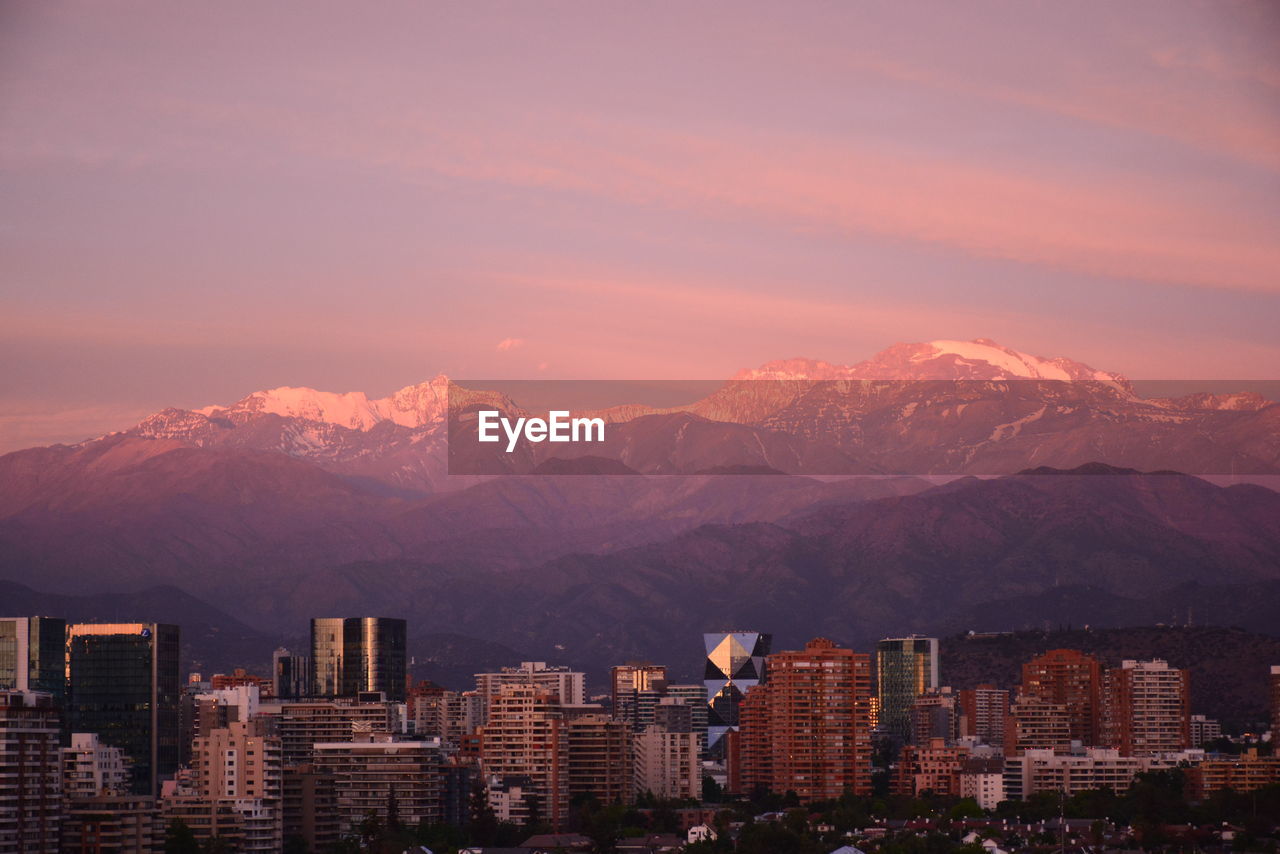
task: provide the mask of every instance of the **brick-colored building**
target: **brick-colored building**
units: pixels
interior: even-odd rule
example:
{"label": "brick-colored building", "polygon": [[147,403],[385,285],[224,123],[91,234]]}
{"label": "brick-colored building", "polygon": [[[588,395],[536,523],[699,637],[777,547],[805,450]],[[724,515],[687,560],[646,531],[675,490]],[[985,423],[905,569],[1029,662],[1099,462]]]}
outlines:
{"label": "brick-colored building", "polygon": [[481,730],[480,746],[481,766],[485,775],[499,780],[516,779],[521,781],[522,798],[532,795],[541,818],[557,830],[565,824],[569,809],[569,746],[559,694],[535,684],[524,682],[501,685],[489,704],[488,722]]}
{"label": "brick-colored building", "polygon": [[211,678],[211,690],[218,691],[243,686],[257,686],[259,690],[259,696],[263,699],[273,698],[275,694],[274,683],[272,679],[248,673],[244,668],[235,668],[232,674],[214,674]]}
{"label": "brick-colored building", "polygon": [[1094,657],[1074,649],[1054,649],[1023,664],[1021,692],[1024,696],[1031,696],[1066,707],[1069,727],[1069,740],[1076,740],[1089,747],[1100,744],[1101,697],[1103,670],[1101,663]]}
{"label": "brick-colored building", "polygon": [[802,650],[776,653],[768,657],[768,683],[750,689],[740,709],[740,783],[746,791],[759,784],[779,793],[793,791],[804,801],[837,798],[847,789],[862,795],[870,791],[870,656],[838,647],[826,638],[815,638]]}

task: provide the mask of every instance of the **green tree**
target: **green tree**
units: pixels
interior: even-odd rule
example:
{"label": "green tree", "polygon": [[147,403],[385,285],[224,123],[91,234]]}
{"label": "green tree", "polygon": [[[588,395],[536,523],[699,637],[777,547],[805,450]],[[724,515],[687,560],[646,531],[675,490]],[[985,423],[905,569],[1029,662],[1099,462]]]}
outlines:
{"label": "green tree", "polygon": [[948,810],[947,815],[949,819],[954,820],[969,818],[976,818],[984,816],[985,812],[973,798],[964,798],[957,803]]}
{"label": "green tree", "polygon": [[469,803],[469,829],[472,843],[481,846],[491,846],[497,843],[499,828],[499,823],[496,814],[490,805],[486,787],[482,782],[477,781],[471,791]]}
{"label": "green tree", "polygon": [[165,854],[199,854],[200,846],[190,827],[180,819],[173,819],[167,827],[164,848]]}

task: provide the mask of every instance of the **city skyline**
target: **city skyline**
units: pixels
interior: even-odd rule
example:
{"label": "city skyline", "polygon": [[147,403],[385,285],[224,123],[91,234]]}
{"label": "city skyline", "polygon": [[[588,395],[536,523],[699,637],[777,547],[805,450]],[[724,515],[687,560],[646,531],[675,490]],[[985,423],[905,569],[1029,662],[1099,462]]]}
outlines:
{"label": "city skyline", "polygon": [[0,755],[0,854],[547,854],[1067,854],[1272,851],[1280,841],[1280,34],[1280,2],[928,0],[889,4],[526,0],[168,4],[145,0],[0,3],[0,616]]}

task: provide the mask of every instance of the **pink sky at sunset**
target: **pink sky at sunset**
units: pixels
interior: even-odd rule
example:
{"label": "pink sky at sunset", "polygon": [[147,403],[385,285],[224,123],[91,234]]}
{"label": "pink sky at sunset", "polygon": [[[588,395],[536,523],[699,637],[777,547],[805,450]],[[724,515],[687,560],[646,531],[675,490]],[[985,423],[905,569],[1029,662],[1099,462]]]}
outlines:
{"label": "pink sky at sunset", "polygon": [[198,407],[284,384],[381,394],[442,372],[461,377],[720,377],[771,359],[798,356],[855,363],[896,342],[985,337],[1040,356],[1063,355],[1136,378],[1277,378],[1280,362],[1280,6],[1268,3],[575,4],[571,3],[201,4],[30,2],[0,8],[0,353],[0,451],[118,430],[162,406]]}

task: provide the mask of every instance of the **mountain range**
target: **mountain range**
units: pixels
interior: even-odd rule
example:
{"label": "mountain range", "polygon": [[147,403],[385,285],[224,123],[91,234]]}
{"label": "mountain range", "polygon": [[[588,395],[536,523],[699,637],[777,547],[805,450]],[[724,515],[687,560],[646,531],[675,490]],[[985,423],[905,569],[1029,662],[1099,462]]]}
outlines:
{"label": "mountain range", "polygon": [[449,474],[451,420],[479,405],[519,411],[512,395],[437,378],[383,398],[286,388],[255,393],[231,405],[159,412],[128,430],[73,445],[29,449],[0,457],[0,577],[52,595],[120,595],[175,588],[274,636],[301,636],[308,616],[375,613],[410,618],[415,637],[473,637],[535,656],[597,668],[633,657],[695,660],[700,632],[730,626],[773,631],[782,647],[819,633],[862,647],[889,633],[1019,629],[1067,613],[1077,623],[1132,626],[1195,606],[1198,620],[1272,631],[1280,599],[1280,495],[1257,484],[1218,485],[1194,476],[1147,470],[1280,472],[1280,407],[1259,395],[1211,393],[1144,399],[1123,376],[1062,358],[1042,359],[982,340],[898,345],[854,366],[793,359],[742,372],[708,395],[675,407],[611,406],[609,441],[585,455],[530,451],[504,476]]}
{"label": "mountain range", "polygon": [[[678,406],[662,408],[631,403],[591,412],[611,422],[605,445],[531,446],[512,456],[496,447],[458,441],[458,415],[481,405],[527,415],[517,399],[440,376],[375,400],[359,392],[340,394],[288,387],[256,392],[230,405],[160,411],[130,429],[95,441],[129,438],[175,441],[190,447],[269,451],[306,461],[363,487],[405,497],[465,488],[485,474],[579,471],[594,473],[688,474],[735,471],[825,475],[860,474],[1005,474],[1040,465],[1068,468],[1094,461],[1145,470],[1170,469],[1209,474],[1280,474],[1280,407],[1256,394],[1195,394],[1172,398],[1140,398],[1125,377],[1064,358],[1042,359],[981,339],[896,345],[852,367],[805,359],[779,361],[741,372],[712,393]],[[572,457],[601,457],[613,465],[561,465]]]}

